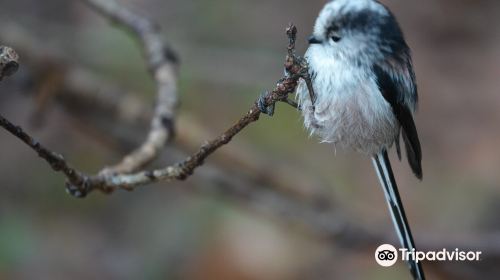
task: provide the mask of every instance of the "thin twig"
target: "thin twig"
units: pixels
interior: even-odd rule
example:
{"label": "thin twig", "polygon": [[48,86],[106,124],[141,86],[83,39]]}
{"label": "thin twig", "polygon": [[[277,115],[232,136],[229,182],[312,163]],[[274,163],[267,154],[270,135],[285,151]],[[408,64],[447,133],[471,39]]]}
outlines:
{"label": "thin twig", "polygon": [[[122,189],[131,190],[137,187],[159,181],[183,180],[192,175],[195,169],[203,164],[205,159],[222,146],[230,142],[234,136],[240,132],[250,124],[258,120],[261,113],[259,109],[256,101],[247,113],[237,122],[222,134],[216,138],[203,144],[196,153],[179,163],[160,169],[149,171],[144,171],[128,175],[102,176],[97,176],[90,178],[86,187],[68,185],[70,192],[75,190],[79,193],[87,193],[97,189],[107,193],[113,192],[117,189]],[[288,53],[286,67],[290,75],[279,80],[276,87],[260,99],[264,101],[266,106],[271,106],[278,102],[287,98],[289,94],[294,92],[301,77],[300,74],[304,71],[303,66],[298,59],[294,55],[292,51]],[[291,25],[286,29],[290,40],[289,49],[293,49],[296,35],[296,27]]]}
{"label": "thin twig", "polygon": [[[306,84],[309,94],[311,101],[313,112],[315,108],[316,95],[313,87],[311,75],[309,71],[308,62],[303,58],[296,55],[295,50],[296,37],[297,29],[295,29],[286,31],[289,37],[288,58],[293,58],[292,60],[287,59],[285,64],[285,68],[288,74],[297,75],[303,79]],[[296,108],[300,108],[296,103],[287,99],[282,101]]]}
{"label": "thin twig", "polygon": [[[141,99],[139,94],[122,87],[108,80],[103,80],[99,75],[71,63],[65,58],[64,54],[51,48],[43,43],[37,42],[27,30],[17,28],[15,36],[0,32],[1,39],[12,43],[23,56],[23,67],[29,69],[16,86],[23,87],[23,91],[47,95],[50,99],[43,103],[61,106],[69,117],[69,121],[89,136],[117,152],[127,150],[140,144],[146,127],[154,113],[147,102]],[[316,177],[298,172],[296,167],[288,165],[274,165],[257,156],[251,147],[240,142],[217,151],[218,155],[209,166],[205,166],[203,172],[197,171],[196,180],[201,182],[216,181],[246,182],[252,192],[260,192],[262,188],[256,187],[252,189],[249,185],[260,186],[275,190],[277,195],[295,197],[298,201],[309,201],[323,205],[333,203],[327,187],[323,181]],[[181,158],[188,151],[192,151],[197,148],[201,139],[208,139],[212,133],[197,119],[185,114],[176,119],[176,126],[180,128],[176,137],[175,147],[169,147],[169,154],[163,153],[157,159],[158,163],[171,162],[173,158]],[[240,189],[239,184],[231,186],[226,182],[226,187],[218,193],[223,193],[229,188]],[[36,119],[44,118],[43,112],[36,112]],[[207,175],[217,171],[218,176],[207,177]],[[53,83],[52,77],[58,77],[59,81]],[[286,176],[276,176],[277,172],[287,174]],[[309,183],[308,187],[304,188],[304,182]],[[40,93],[40,87],[46,89]],[[53,84],[50,86],[39,85]],[[224,177],[230,177],[227,181]]]}
{"label": "thin twig", "polygon": [[163,43],[157,25],[145,18],[139,16],[135,14],[111,0],[82,0],[103,16],[125,28],[138,38],[141,46],[144,50],[144,54],[146,58],[147,64],[156,83],[157,91],[157,97],[154,115],[151,121],[150,130],[146,139],[135,151],[124,157],[120,163],[102,170],[101,174],[105,175],[114,174],[125,174],[135,172],[142,168],[154,160],[174,134],[175,113],[178,102],[177,87],[178,58],[174,51],[169,47]]}
{"label": "thin twig", "polygon": [[13,124],[1,115],[0,116],[0,126],[2,127],[17,137],[34,150],[42,158],[46,160],[54,171],[61,172],[65,174],[69,181],[73,184],[80,185],[84,184],[85,179],[84,175],[77,171],[69,165],[63,157],[63,156],[52,151],[42,145],[25,132],[20,127]]}
{"label": "thin twig", "polygon": [[[42,158],[49,164],[54,171],[60,172],[64,173],[71,184],[79,185],[83,185],[85,181],[85,176],[71,167],[60,154],[53,152],[35,140],[20,127],[15,125],[0,114],[0,126],[18,138],[35,151]],[[0,81],[3,77],[13,75],[17,70],[19,57],[15,51],[15,50],[9,47],[0,46]]]}
{"label": "thin twig", "polygon": [[[131,190],[139,186],[159,181],[183,180],[192,175],[195,169],[203,164],[204,160],[222,146],[230,142],[234,136],[240,132],[250,124],[258,120],[261,113],[259,109],[256,101],[247,113],[236,123],[218,137],[202,145],[196,153],[181,162],[161,169],[149,171],[142,171],[131,174],[116,174],[108,172],[102,172],[98,175],[90,176],[71,168],[60,155],[43,148],[47,152],[40,153],[31,143],[36,143],[25,132],[20,129],[8,129],[9,125],[8,121],[2,126],[14,135],[22,140],[27,139],[31,140],[26,142],[30,147],[34,149],[53,167],[55,171],[62,171],[68,179],[67,185],[67,189],[69,193],[77,197],[84,197],[89,193],[95,190],[99,190],[106,193],[110,193],[118,189],[122,189]],[[294,93],[301,75],[308,69],[304,69],[304,65],[301,58],[296,57],[294,53],[295,41],[297,30],[295,26],[291,25],[287,29],[287,34],[289,39],[288,54],[286,60],[285,67],[289,75],[279,80],[274,90],[268,92],[262,99],[266,106],[272,106],[277,102],[287,99],[289,94]],[[35,147],[43,147],[39,143]],[[54,161],[58,164],[53,165]]]}

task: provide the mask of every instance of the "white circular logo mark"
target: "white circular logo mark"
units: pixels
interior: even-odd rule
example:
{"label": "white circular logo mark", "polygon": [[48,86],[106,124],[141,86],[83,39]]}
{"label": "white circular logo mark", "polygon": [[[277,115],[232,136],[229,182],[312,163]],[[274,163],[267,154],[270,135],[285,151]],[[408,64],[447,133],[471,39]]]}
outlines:
{"label": "white circular logo mark", "polygon": [[396,248],[393,246],[389,244],[383,244],[376,249],[375,254],[375,259],[378,264],[384,267],[389,267],[393,265],[397,262],[398,257],[398,253]]}

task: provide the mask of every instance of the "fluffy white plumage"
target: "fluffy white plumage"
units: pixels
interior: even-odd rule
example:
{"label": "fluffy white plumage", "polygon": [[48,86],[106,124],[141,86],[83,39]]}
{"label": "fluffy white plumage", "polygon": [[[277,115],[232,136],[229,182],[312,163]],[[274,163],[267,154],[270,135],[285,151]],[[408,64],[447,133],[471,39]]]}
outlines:
{"label": "fluffy white plumage", "polygon": [[317,135],[325,142],[334,143],[336,147],[353,149],[371,155],[378,153],[383,149],[391,146],[399,132],[399,125],[393,113],[390,105],[381,94],[376,83],[375,78],[372,74],[340,59],[336,60],[328,60],[322,59],[321,50],[309,49],[307,56],[311,67],[315,72],[315,76],[313,86],[316,96],[315,110],[313,111],[306,84],[301,82],[297,91],[297,95],[302,111],[306,128],[313,134]]}
{"label": "fluffy white plumage", "polygon": [[[300,84],[297,91],[297,98],[302,110],[305,127],[313,134],[319,136],[323,142],[334,143],[336,147],[355,150],[371,155],[379,153],[383,148],[390,148],[399,133],[400,126],[392,110],[391,106],[384,98],[380,91],[374,74],[370,67],[363,63],[358,63],[356,59],[362,62],[366,60],[367,64],[379,54],[373,50],[377,48],[368,34],[348,34],[338,43],[332,42],[330,38],[325,38],[325,30],[330,23],[332,16],[363,9],[369,9],[379,13],[387,13],[386,9],[378,3],[370,0],[335,0],[325,6],[316,22],[314,35],[325,40],[330,40],[328,43],[311,45],[305,55],[313,76],[313,87],[316,95],[315,110],[313,111],[307,88],[304,82]],[[372,57],[364,58],[359,58],[363,53],[368,53]]]}

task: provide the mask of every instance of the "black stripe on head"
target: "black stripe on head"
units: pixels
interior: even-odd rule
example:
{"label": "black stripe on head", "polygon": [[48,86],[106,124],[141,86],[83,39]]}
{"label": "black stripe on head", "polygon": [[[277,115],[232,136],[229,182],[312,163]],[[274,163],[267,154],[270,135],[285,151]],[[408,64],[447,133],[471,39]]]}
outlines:
{"label": "black stripe on head", "polygon": [[341,15],[334,17],[328,26],[326,35],[333,31],[337,31],[341,30],[345,32],[348,31],[354,31],[367,32],[371,28],[376,25],[380,18],[377,13],[371,10],[366,9],[359,11],[346,12],[342,8],[339,13]]}
{"label": "black stripe on head", "polygon": [[385,14],[371,9],[365,9],[354,11],[347,11],[344,9],[339,10],[339,16],[333,18],[331,22],[327,27],[325,37],[330,37],[332,31],[344,33],[345,32],[361,32],[370,35],[374,35],[378,40],[381,45],[381,51],[385,54],[391,54],[404,52],[408,47],[406,43],[400,27],[394,15],[384,6],[387,11]]}

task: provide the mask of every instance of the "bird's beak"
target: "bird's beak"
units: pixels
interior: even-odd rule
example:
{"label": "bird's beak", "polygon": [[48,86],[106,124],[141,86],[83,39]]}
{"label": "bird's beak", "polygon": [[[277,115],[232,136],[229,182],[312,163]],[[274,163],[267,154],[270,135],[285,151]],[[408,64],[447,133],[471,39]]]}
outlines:
{"label": "bird's beak", "polygon": [[321,44],[322,42],[322,41],[318,39],[313,35],[309,37],[308,40],[309,44]]}

